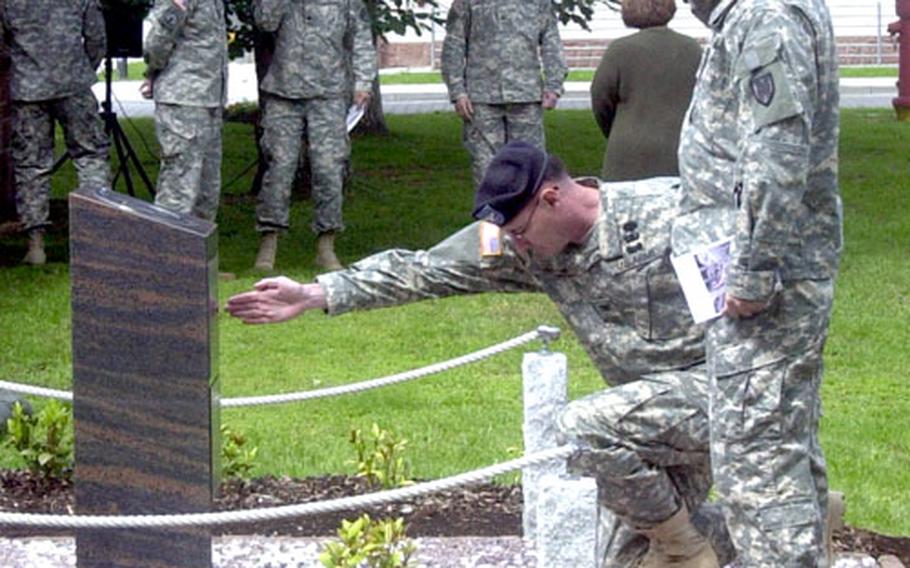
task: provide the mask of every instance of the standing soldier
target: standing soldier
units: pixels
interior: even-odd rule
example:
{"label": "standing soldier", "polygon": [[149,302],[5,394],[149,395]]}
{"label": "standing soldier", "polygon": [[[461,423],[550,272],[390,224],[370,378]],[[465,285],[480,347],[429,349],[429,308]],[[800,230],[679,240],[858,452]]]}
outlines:
{"label": "standing soldier", "polygon": [[17,189],[17,210],[28,236],[28,251],[23,262],[35,265],[45,264],[44,234],[49,222],[50,176],[53,168],[54,132],[56,120],[63,128],[67,150],[76,168],[80,187],[100,187],[109,184],[108,148],[109,143],[91,86],[97,81],[96,70],[107,50],[103,16],[96,0],[8,0],[0,4],[0,23],[11,58],[10,86],[13,118],[12,158]]}
{"label": "standing soldier", "polygon": [[785,566],[789,568],[828,566],[825,532],[828,498],[825,463],[818,438],[822,360],[841,248],[842,214],[837,182],[838,100],[837,54],[831,19],[824,0],[689,0],[694,15],[713,30],[681,134],[679,160],[686,209],[696,212],[725,207],[736,216],[732,256],[726,275],[726,315],[712,323],[706,337],[711,402],[711,454],[716,489],[742,566]]}
{"label": "standing soldier", "polygon": [[332,271],[342,267],[334,251],[334,236],[344,228],[342,220],[342,194],[345,165],[350,153],[350,142],[346,126],[346,115],[353,78],[353,103],[362,107],[368,104],[377,66],[368,12],[362,0],[334,0],[330,2],[304,2],[284,0],[254,0],[254,18],[259,30],[276,34],[274,57],[260,86],[263,107],[261,147],[267,164],[256,212],[256,230],[262,234],[254,268],[265,271],[273,269],[277,248],[278,232],[288,230],[290,193],[296,171],[302,138],[306,138],[311,166],[314,209],[313,231],[318,235],[316,264]]}
{"label": "standing soldier", "polygon": [[479,186],[487,166],[499,148],[510,141],[523,140],[545,148],[542,109],[554,109],[562,92],[567,69],[551,0],[454,0],[448,14],[441,64],[443,77],[456,112],[463,120],[463,143],[471,157],[475,187]]}
{"label": "standing soldier", "polygon": [[149,19],[151,25],[145,41],[145,59],[147,63],[147,79],[143,86],[143,94],[155,100],[156,131],[161,151],[161,166],[157,183],[156,204],[171,210],[213,221],[216,216],[220,196],[222,145],[222,109],[226,99],[227,53],[223,0],[157,0]]}

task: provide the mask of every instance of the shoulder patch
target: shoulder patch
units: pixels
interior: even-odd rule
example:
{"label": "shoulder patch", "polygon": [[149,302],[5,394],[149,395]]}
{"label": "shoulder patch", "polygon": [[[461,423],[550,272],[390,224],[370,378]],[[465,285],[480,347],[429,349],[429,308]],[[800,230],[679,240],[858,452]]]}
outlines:
{"label": "shoulder patch", "polygon": [[768,107],[774,99],[775,91],[775,84],[773,75],[769,70],[751,77],[750,84],[751,91],[757,102],[763,106]]}
{"label": "shoulder patch", "polygon": [[481,257],[500,256],[503,254],[502,245],[501,230],[499,226],[486,222],[479,222],[480,253]]}

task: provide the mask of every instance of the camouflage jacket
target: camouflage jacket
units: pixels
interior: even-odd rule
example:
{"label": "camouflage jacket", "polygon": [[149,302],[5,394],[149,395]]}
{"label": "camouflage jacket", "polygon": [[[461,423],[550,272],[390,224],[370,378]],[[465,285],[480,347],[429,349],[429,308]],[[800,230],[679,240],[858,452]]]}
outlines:
{"label": "camouflage jacket", "polygon": [[97,0],[6,0],[0,3],[0,22],[11,59],[10,88],[12,101],[41,101],[69,96],[88,88],[97,81],[96,69],[106,53],[106,37],[103,17]]}
{"label": "camouflage jacket", "polygon": [[727,292],[741,298],[759,300],[770,298],[778,281],[831,278],[836,274],[841,247],[842,214],[837,182],[838,106],[839,97],[834,36],[828,10],[823,0],[721,0],[711,15],[712,37],[705,53],[688,113],[683,125],[679,150],[679,165],[684,187],[685,210],[696,210],[707,205],[737,209],[733,261],[727,273]]}
{"label": "camouflage jacket", "polygon": [[377,70],[376,52],[372,42],[371,24],[363,0],[254,0],[254,16],[257,26],[263,31],[277,33],[273,58],[261,85],[263,91],[283,97],[294,99],[349,95],[353,73],[353,89],[370,92]]}
{"label": "camouflage jacket", "polygon": [[[567,68],[551,0],[454,0],[448,14],[441,66],[450,97],[453,102],[465,94],[474,102],[491,103],[537,102],[541,100],[544,90],[562,94]],[[541,61],[543,65],[543,79],[541,75]]]}
{"label": "camouflage jacket", "polygon": [[149,17],[150,27],[145,40],[144,56],[148,66],[148,75],[153,81],[154,98],[156,102],[189,106],[222,107],[226,101],[227,65],[228,61],[223,0],[186,0],[186,11],[174,5],[174,0],[156,0],[155,6]]}
{"label": "camouflage jacket", "polygon": [[655,178],[636,182],[602,183],[602,213],[583,244],[571,246],[555,258],[538,259],[519,256],[506,238],[499,256],[481,255],[481,222],[470,225],[427,251],[392,250],[377,254],[350,266],[347,270],[321,275],[317,279],[326,292],[329,315],[353,310],[377,308],[454,295],[488,292],[545,292],[556,304],[608,384],[619,384],[641,378],[644,374],[691,367],[704,361],[703,326],[694,325],[669,259],[671,230],[678,211],[679,191],[678,178]]}

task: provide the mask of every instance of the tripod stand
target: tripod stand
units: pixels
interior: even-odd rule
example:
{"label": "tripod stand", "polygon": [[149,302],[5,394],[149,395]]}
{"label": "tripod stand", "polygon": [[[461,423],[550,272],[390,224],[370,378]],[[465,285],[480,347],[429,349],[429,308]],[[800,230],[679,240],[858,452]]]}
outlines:
{"label": "tripod stand", "polygon": [[[129,167],[131,164],[142,180],[149,194],[155,196],[154,186],[145,172],[139,159],[117,119],[117,115],[112,109],[112,58],[108,55],[105,59],[105,98],[101,104],[102,109],[100,113],[105,125],[105,131],[112,142],[118,158],[118,165],[111,184],[112,188],[116,185],[117,181],[122,173],[129,196],[135,196],[135,190]],[[70,156],[67,150],[53,166],[52,173],[57,171]]]}

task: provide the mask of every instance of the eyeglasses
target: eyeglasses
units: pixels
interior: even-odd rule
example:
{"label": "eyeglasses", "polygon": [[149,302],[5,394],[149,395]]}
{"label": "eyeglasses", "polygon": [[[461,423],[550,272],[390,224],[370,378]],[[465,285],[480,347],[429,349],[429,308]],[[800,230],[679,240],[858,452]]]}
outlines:
{"label": "eyeglasses", "polygon": [[507,229],[507,231],[513,239],[520,241],[524,241],[524,236],[530,227],[539,205],[540,197],[540,193],[539,191],[535,201],[532,210],[524,224],[520,229]]}

